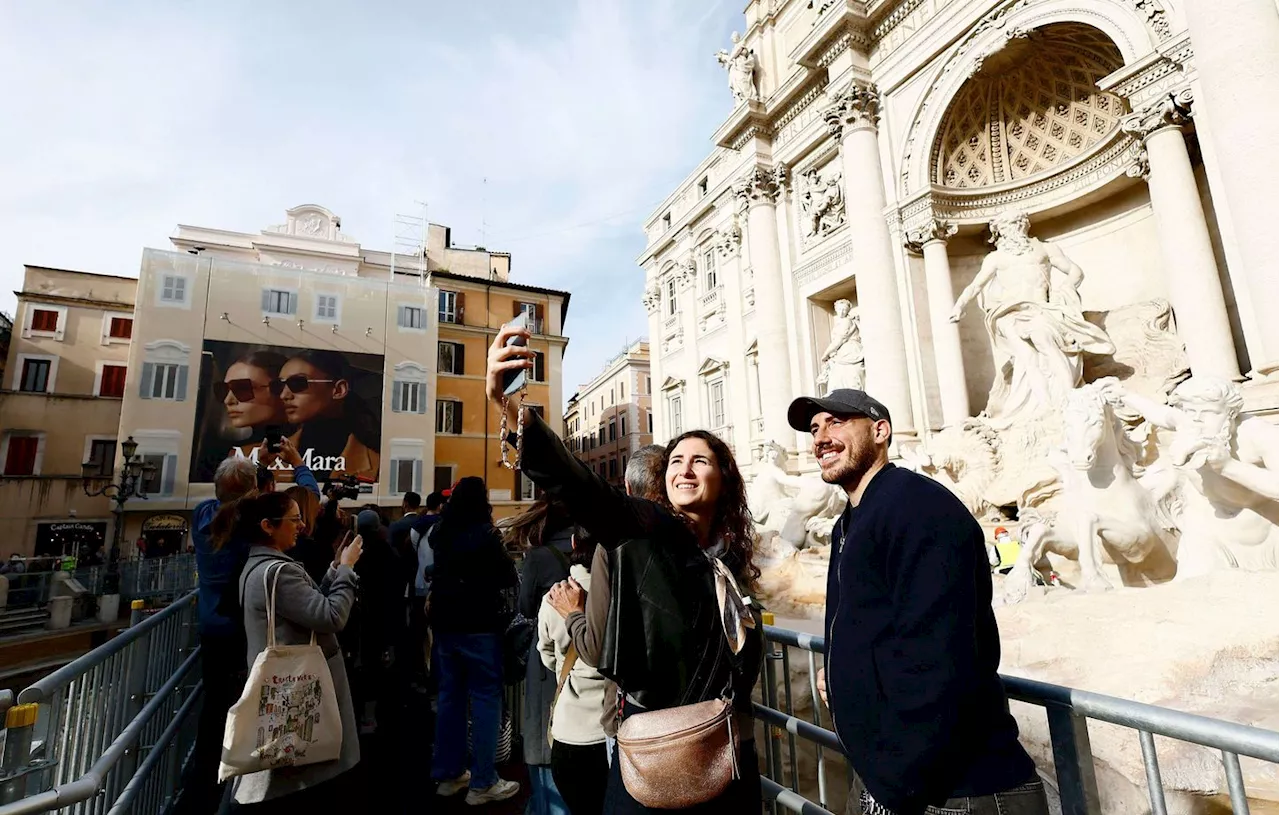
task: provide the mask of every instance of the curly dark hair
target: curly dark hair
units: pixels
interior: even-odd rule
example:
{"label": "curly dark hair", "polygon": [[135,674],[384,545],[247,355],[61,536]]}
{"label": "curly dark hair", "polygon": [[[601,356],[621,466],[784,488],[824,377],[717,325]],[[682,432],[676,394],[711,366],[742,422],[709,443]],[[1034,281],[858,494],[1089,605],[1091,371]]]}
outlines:
{"label": "curly dark hair", "polygon": [[[745,483],[732,452],[724,441],[712,433],[704,430],[692,430],[681,434],[669,442],[665,450],[664,463],[668,461],[679,443],[690,438],[700,439],[706,443],[714,455],[721,477],[721,490],[717,500],[711,533],[712,539],[721,541],[726,545],[725,563],[739,580],[751,588],[762,574],[753,561],[754,530],[747,502]],[[678,517],[688,520],[686,516],[673,506],[664,492],[660,503]]]}

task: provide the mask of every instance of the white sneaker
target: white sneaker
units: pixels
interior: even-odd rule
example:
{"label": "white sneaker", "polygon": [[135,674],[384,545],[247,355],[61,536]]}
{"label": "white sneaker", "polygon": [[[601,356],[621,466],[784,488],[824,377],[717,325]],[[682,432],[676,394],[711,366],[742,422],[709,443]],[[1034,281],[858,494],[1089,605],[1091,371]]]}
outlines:
{"label": "white sneaker", "polygon": [[520,783],[513,781],[500,779],[491,786],[483,790],[472,789],[465,798],[465,803],[472,806],[506,800],[516,795],[520,790]]}
{"label": "white sneaker", "polygon": [[438,782],[436,790],[436,795],[444,797],[450,797],[466,789],[469,785],[471,776],[469,771],[465,771],[461,776],[451,780],[443,780]]}

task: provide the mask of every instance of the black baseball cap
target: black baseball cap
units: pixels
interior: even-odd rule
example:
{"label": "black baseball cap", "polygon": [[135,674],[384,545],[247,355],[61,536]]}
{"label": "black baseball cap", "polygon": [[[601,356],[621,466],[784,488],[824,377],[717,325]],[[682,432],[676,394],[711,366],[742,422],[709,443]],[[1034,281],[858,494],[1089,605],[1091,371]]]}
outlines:
{"label": "black baseball cap", "polygon": [[839,416],[857,416],[880,420],[891,421],[890,413],[884,405],[863,391],[854,389],[837,389],[820,398],[810,397],[800,397],[793,401],[788,410],[788,423],[794,429],[807,434],[810,430],[810,422],[816,414],[824,412]]}

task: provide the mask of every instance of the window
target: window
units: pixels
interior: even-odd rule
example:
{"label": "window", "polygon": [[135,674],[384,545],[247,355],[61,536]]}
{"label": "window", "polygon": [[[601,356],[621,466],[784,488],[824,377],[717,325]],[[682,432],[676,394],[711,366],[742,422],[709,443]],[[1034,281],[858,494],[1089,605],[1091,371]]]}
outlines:
{"label": "window", "polygon": [[91,439],[89,443],[89,451],[85,462],[94,465],[94,469],[86,470],[94,475],[108,477],[112,476],[117,442],[113,439]]}
{"label": "window", "polygon": [[440,323],[463,324],[463,302],[464,296],[461,292],[445,291],[441,290],[438,296],[438,317]]}
{"label": "window", "polygon": [[709,292],[717,287],[717,271],[715,251],[713,247],[712,249],[705,250],[703,258],[704,290]]}
{"label": "window", "polygon": [[433,482],[433,492],[440,492],[450,489],[454,481],[453,474],[454,469],[452,465],[434,465]]}
{"label": "window", "polygon": [[297,293],[291,291],[279,289],[263,289],[261,306],[264,313],[271,315],[292,316],[297,314],[298,298]]}
{"label": "window", "polygon": [[625,413],[620,417],[621,436],[624,438],[628,435],[627,428],[627,417]]}
{"label": "window", "polygon": [[610,387],[609,396],[609,404],[611,405],[615,404],[615,389]]}
{"label": "window", "polygon": [[436,401],[436,433],[462,434],[462,424],[461,403],[455,400],[442,399]]}
{"label": "window", "polygon": [[608,460],[608,477],[612,479],[618,477],[618,459],[615,457]]}
{"label": "window", "polygon": [[37,433],[12,432],[5,437],[4,464],[3,476],[39,475],[40,454],[43,441],[43,434]]}
{"label": "window", "polygon": [[141,456],[144,465],[149,463],[154,465],[154,470],[149,477],[145,475],[142,480],[143,495],[163,495],[172,493],[172,479],[169,479],[169,487],[166,492],[165,485],[166,477],[165,468],[166,460],[171,457],[161,454],[145,454]]}
{"label": "window", "polygon": [[398,307],[398,313],[397,325],[403,329],[424,331],[426,327],[424,309],[417,306],[410,306],[402,305]]}
{"label": "window", "polygon": [[664,232],[670,230],[672,224],[672,220],[671,213],[669,212],[664,214],[662,218],[662,228]]}
{"label": "window", "polygon": [[187,394],[189,367],[186,363],[190,354],[190,348],[173,340],[159,340],[146,345],[139,386],[139,396],[144,399],[153,399],[185,401]]}
{"label": "window", "polygon": [[174,305],[185,306],[187,302],[187,278],[180,275],[168,274],[162,276],[159,294],[159,302],[163,305]]}
{"label": "window", "polygon": [[620,399],[625,402],[626,398],[626,385],[625,381],[620,383],[619,387],[620,389]]}
{"label": "window", "polygon": [[647,419],[648,433],[651,434],[654,432],[653,416],[651,412],[647,412]]}
{"label": "window", "polygon": [[429,374],[426,368],[414,362],[405,361],[395,365],[393,375],[391,409],[397,413],[412,413],[425,414],[427,410],[427,385]]}
{"label": "window", "polygon": [[402,493],[410,491],[421,491],[421,475],[422,463],[421,459],[396,459],[392,461],[391,476],[391,493]]}
{"label": "window", "polygon": [[22,362],[18,390],[25,392],[45,392],[49,390],[52,361],[44,358],[25,358]]}
{"label": "window", "polygon": [[438,372],[460,375],[465,373],[465,347],[462,343],[448,342],[438,342]]}
{"label": "window", "polygon": [[109,325],[108,336],[113,339],[130,339],[132,334],[133,318],[111,317]]}
{"label": "window", "polygon": [[120,398],[124,396],[125,383],[127,370],[126,366],[102,364],[97,395],[99,396]]}
{"label": "window", "polygon": [[703,177],[698,183],[697,187],[698,191],[698,197],[702,198],[707,195],[709,186],[707,177]]}
{"label": "window", "polygon": [[59,312],[45,309],[34,309],[32,315],[31,328],[32,332],[57,333],[59,318]]}
{"label": "window", "polygon": [[669,398],[669,410],[671,422],[671,428],[670,432],[672,436],[679,436],[683,431],[682,402],[682,397],[678,396],[673,396]]}
{"label": "window", "polygon": [[610,418],[608,426],[608,438],[610,442],[617,441],[617,428],[616,419]]}
{"label": "window", "polygon": [[646,375],[645,380],[645,393],[652,393],[651,382],[651,377]]}
{"label": "window", "polygon": [[606,443],[605,435],[606,431],[605,427],[600,427],[598,431],[598,444],[602,445]]}
{"label": "window", "polygon": [[519,500],[524,501],[532,501],[537,499],[537,488],[533,481],[523,475],[523,473],[517,470],[515,476],[517,484]]}
{"label": "window", "polygon": [[339,319],[339,304],[337,295],[327,294],[318,294],[316,297],[316,307],[315,320],[321,322],[336,323]]}
{"label": "window", "polygon": [[628,463],[628,455],[624,454],[621,461],[621,470],[625,477]]}
{"label": "window", "polygon": [[546,357],[545,353],[539,351],[535,351],[534,366],[532,374],[532,381],[542,382],[546,381]]}
{"label": "window", "polygon": [[724,399],[724,382],[721,380],[710,383],[709,387],[710,405],[710,412],[711,426],[714,428],[722,428],[725,424]]}
{"label": "window", "polygon": [[666,286],[667,292],[667,312],[668,316],[673,316],[678,312],[677,289],[677,283],[674,277],[668,279]]}
{"label": "window", "polygon": [[139,444],[137,454],[144,464],[151,463],[155,468],[153,476],[144,479],[145,494],[157,496],[172,496],[175,492],[175,484],[178,473],[179,451],[184,445],[183,434],[177,431],[139,429],[133,433]]}

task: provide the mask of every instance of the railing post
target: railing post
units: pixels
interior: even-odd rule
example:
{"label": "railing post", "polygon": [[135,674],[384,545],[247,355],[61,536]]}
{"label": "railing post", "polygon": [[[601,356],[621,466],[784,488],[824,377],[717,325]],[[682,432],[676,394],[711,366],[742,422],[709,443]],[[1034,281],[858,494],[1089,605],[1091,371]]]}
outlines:
{"label": "railing post", "polygon": [[[151,636],[149,631],[148,634],[129,644],[126,656],[126,690],[124,722],[130,722],[137,718],[148,699],[147,676],[148,653]],[[118,770],[120,779],[129,779],[135,774],[138,763],[139,745],[135,745],[127,750],[120,762]],[[131,600],[130,628],[139,624],[145,619],[146,601],[139,599]]]}
{"label": "railing post", "polygon": [[1062,811],[1063,815],[1100,815],[1101,811],[1089,736],[1087,718],[1074,713],[1070,708],[1050,703],[1046,708]]}
{"label": "railing post", "polygon": [[12,803],[25,797],[26,792],[27,776],[24,771],[30,763],[33,731],[38,715],[38,704],[24,704],[9,708],[5,717],[6,734],[3,755],[0,759],[0,771],[4,780],[0,780],[0,804]]}

